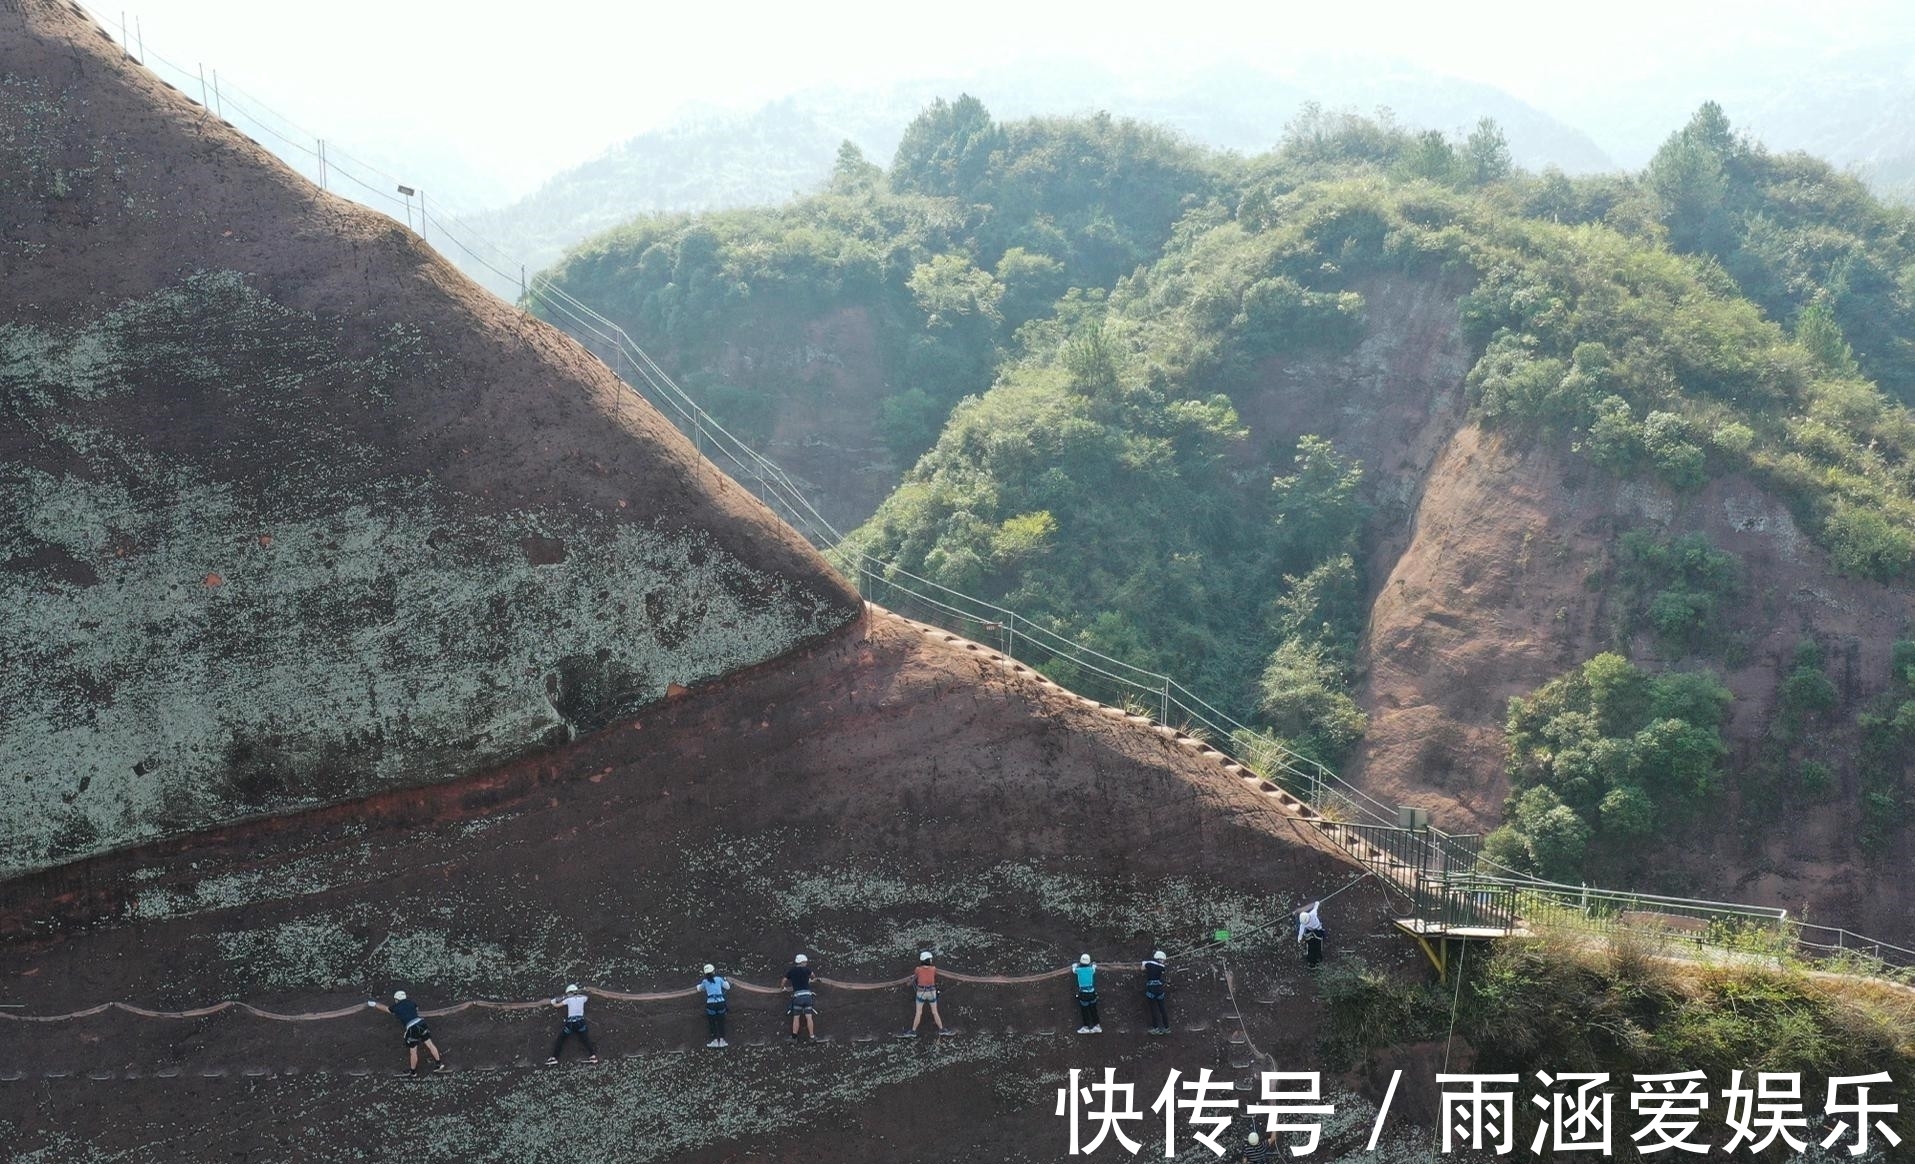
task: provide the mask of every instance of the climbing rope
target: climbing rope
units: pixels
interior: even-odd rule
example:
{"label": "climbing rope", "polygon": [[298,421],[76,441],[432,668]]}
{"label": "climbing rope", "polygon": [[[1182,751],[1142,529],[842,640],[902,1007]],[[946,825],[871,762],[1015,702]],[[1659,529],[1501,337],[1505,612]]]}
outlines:
{"label": "climbing rope", "polygon": [[[113,1010],[153,1019],[194,1019],[232,1010],[271,1021],[306,1022],[340,1019],[364,1012],[363,1003],[326,1011],[285,1013],[267,1010],[241,1001],[228,1000],[201,1007],[182,1010],[156,1010],[116,1001],[57,1015],[24,1015],[0,1011],[0,1021],[47,1023],[82,1019]],[[983,985],[1022,985],[1064,977],[1073,969],[1067,966],[1027,975],[974,975],[939,969],[940,980]],[[455,1015],[471,1009],[510,1011],[535,1009],[551,1005],[549,999],[514,1001],[474,999],[435,1009],[421,1009],[421,1016],[433,1018]],[[626,1002],[652,1002],[694,997],[702,992],[695,986],[678,990],[645,992],[625,992],[599,987],[585,987],[585,993],[605,999]],[[819,977],[814,980],[821,986],[850,991],[874,991],[905,987],[915,982],[911,976],[876,982],[858,982]],[[773,995],[782,993],[784,988],[728,979],[733,988],[756,994]]]}

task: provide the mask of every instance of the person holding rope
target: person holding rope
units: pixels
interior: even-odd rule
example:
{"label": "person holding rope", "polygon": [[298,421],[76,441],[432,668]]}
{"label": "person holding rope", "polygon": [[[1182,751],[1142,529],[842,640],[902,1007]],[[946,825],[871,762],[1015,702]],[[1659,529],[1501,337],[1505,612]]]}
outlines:
{"label": "person holding rope", "polygon": [[[450,1069],[432,1039],[431,1034],[416,1004],[409,999],[404,990],[394,992],[392,1003],[386,1007],[402,1025],[409,1056],[408,1076],[417,1076],[419,1061],[419,1047],[423,1044],[435,1062],[434,1073]],[[376,1010],[382,1007],[376,1000],[368,1000],[365,1006]]]}
{"label": "person holding rope", "polygon": [[558,1066],[563,1047],[568,1039],[575,1036],[580,1040],[587,1053],[586,1063],[595,1064],[600,1061],[588,1032],[588,1025],[584,1013],[587,997],[577,984],[569,984],[563,996],[552,999],[550,1004],[555,1007],[565,1007],[566,1017],[554,1046],[552,1054],[546,1061],[546,1066]]}
{"label": "person holding rope", "polygon": [[728,1008],[726,993],[730,987],[729,981],[716,973],[715,965],[708,963],[703,966],[703,976],[697,984],[704,997],[709,1037],[706,1047],[710,1049],[721,1049],[729,1045],[726,1036],[726,1019]]}
{"label": "person holding rope", "polygon": [[915,1038],[927,1005],[940,1037],[955,1033],[944,1026],[938,1009],[939,991],[933,953],[923,950],[919,956],[919,965],[914,969],[913,984],[915,1001],[914,1018],[910,1029],[903,1033],[903,1037]]}
{"label": "person holding rope", "polygon": [[1144,977],[1144,994],[1151,1023],[1149,1030],[1150,1035],[1168,1035],[1170,1031],[1166,1000],[1167,995],[1165,951],[1156,950],[1150,959],[1143,960],[1141,967]]}
{"label": "person holding rope", "polygon": [[1081,1023],[1076,1034],[1102,1034],[1098,1011],[1098,1002],[1095,986],[1096,965],[1088,953],[1083,953],[1073,970],[1077,993],[1076,999],[1080,1012]]}
{"label": "person holding rope", "polygon": [[1297,939],[1300,944],[1305,946],[1307,965],[1313,969],[1322,962],[1322,942],[1327,936],[1319,915],[1321,901],[1314,901],[1297,913],[1298,932]]}
{"label": "person holding rope", "polygon": [[800,1040],[799,1030],[801,1019],[805,1028],[805,1037],[815,1039],[815,995],[811,985],[813,972],[804,953],[800,953],[795,956],[793,965],[784,976],[785,989],[792,995],[787,1012],[792,1018],[791,1037],[794,1041]]}

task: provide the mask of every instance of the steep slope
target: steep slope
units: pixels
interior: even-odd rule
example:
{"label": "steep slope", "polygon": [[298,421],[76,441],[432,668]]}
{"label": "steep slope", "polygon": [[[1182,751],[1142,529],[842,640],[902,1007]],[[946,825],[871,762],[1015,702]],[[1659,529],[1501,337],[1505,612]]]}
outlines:
{"label": "steep slope", "polygon": [[0,7],[0,209],[7,271],[0,339],[0,581],[0,654],[10,661],[0,681],[0,872],[210,823],[475,771],[590,732],[680,686],[760,662],[832,632],[856,615],[856,597],[789,529],[699,459],[679,435],[560,334],[495,302],[395,224],[314,189],[208,113],[123,59],[101,32],[64,5],[31,0]]}
{"label": "steep slope", "polygon": [[[6,881],[0,883],[0,1088],[0,1156],[24,1162],[384,1159],[850,1160],[1055,1159],[1067,1134],[1051,1109],[1068,1069],[1113,1067],[1153,1090],[1172,1067],[1247,1081],[1262,1052],[1304,1062],[1321,1032],[1314,981],[1290,949],[1288,909],[1332,892],[1337,947],[1408,973],[1420,957],[1393,934],[1384,890],[1205,746],[1069,695],[1005,659],[865,609],[821,561],[560,335],[491,304],[400,231],[304,187],[219,123],[143,77],[76,14],[41,0],[4,0],[0,24],[9,321],[1,331],[0,600],[20,615],[1,624]],[[946,1005],[960,1037],[893,1043],[904,995],[826,989],[821,1046],[786,1047],[776,998],[738,997],[732,1053],[704,1056],[697,1005],[600,999],[591,1014],[606,1064],[541,1075],[548,1011],[463,1008],[431,1021],[457,1072],[403,1092],[394,1029],[362,1001],[403,986],[428,1005],[548,995],[567,979],[625,992],[682,989],[707,958],[748,982],[771,983],[797,947],[836,979],[885,983],[928,946],[950,970],[1013,979],[954,987]],[[1106,960],[1106,1035],[1078,1040],[1057,978],[1017,981],[1088,950]],[[1173,951],[1175,1035],[1143,1038],[1131,963],[1158,945]],[[106,1001],[189,1011],[229,996],[308,1020],[283,1022],[228,1009],[172,1019],[93,1009]],[[1366,1079],[1330,1081],[1350,1121],[1330,1137],[1340,1152],[1367,1134]]]}
{"label": "steep slope", "polygon": [[[1209,754],[1108,709],[1097,709],[976,648],[881,614],[823,645],[700,687],[601,734],[495,773],[383,796],[353,809],[251,824],[15,885],[0,908],[0,968],[24,1014],[52,1014],[116,998],[160,1010],[237,997],[279,1012],[351,1011],[342,1018],[283,1024],[230,1012],[186,1020],[103,1014],[49,1027],[0,1019],[0,1074],[19,1097],[0,1129],[10,1159],[224,1160],[239,1154],[333,1160],[366,1143],[374,1156],[477,1160],[1053,1160],[1064,1154],[1067,1128],[1051,1113],[1067,1069],[1111,1067],[1151,1095],[1171,1068],[1247,1078],[1247,1040],[1288,1067],[1317,1062],[1316,983],[1289,949],[1287,908],[1352,884],[1350,865]],[[952,986],[943,1007],[959,1038],[893,1041],[910,1014],[905,992],[824,989],[818,1046],[789,1046],[777,997],[735,995],[729,1051],[707,1051],[695,1001],[595,1002],[589,1012],[605,1065],[540,1074],[551,1012],[469,1010],[430,1022],[454,1074],[408,1087],[383,1078],[403,1060],[390,1018],[365,1013],[361,999],[403,986],[431,1008],[470,998],[546,998],[568,979],[626,992],[686,989],[706,959],[748,983],[773,984],[797,949],[835,981],[893,981],[925,947],[956,972],[1014,976],[1059,967],[1086,949],[1105,963],[1102,1037],[1077,1038],[1069,994],[1058,981]],[[1389,929],[1390,902],[1370,879],[1328,904],[1337,949],[1406,969],[1420,956]],[[1133,962],[1159,945],[1172,953],[1173,1037],[1145,1038]],[[1330,1081],[1350,1123],[1327,1142],[1336,1153],[1361,1147],[1364,1080]],[[15,928],[59,887],[71,922],[45,935]],[[1223,948],[1209,940],[1218,926],[1238,935]]]}

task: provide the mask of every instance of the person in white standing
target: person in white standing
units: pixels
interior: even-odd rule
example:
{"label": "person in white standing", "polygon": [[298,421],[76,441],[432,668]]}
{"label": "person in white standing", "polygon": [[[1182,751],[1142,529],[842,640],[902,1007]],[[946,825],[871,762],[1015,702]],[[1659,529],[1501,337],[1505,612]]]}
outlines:
{"label": "person in white standing", "polygon": [[1314,901],[1297,913],[1298,929],[1298,943],[1305,946],[1306,962],[1312,968],[1316,967],[1322,960],[1322,943],[1327,934],[1319,915],[1320,901]]}

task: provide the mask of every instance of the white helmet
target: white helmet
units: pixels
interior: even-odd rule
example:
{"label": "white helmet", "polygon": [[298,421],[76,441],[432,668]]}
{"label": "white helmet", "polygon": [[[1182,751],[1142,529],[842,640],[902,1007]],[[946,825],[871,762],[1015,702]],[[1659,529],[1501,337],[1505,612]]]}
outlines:
{"label": "white helmet", "polygon": [[921,951],[919,955],[920,962],[929,962],[933,961],[933,954],[929,951]]}
{"label": "white helmet", "polygon": [[1078,961],[1080,965],[1088,966],[1092,964],[1092,957],[1087,953],[1083,953],[1080,957]]}
{"label": "white helmet", "polygon": [[399,991],[395,991],[393,997],[394,1001],[403,1001],[407,999],[406,991],[400,990]]}
{"label": "white helmet", "polygon": [[796,955],[794,960],[796,964],[803,965],[808,962],[808,958],[806,954],[800,953]]}
{"label": "white helmet", "polygon": [[1252,1132],[1247,1135],[1246,1145],[1256,1145],[1260,1143],[1261,1137],[1258,1133]]}
{"label": "white helmet", "polygon": [[576,983],[572,984],[568,984],[564,991],[568,994],[582,993],[580,988]]}
{"label": "white helmet", "polygon": [[1165,960],[1167,956],[1165,952],[1161,950],[1156,950],[1153,955],[1153,959],[1160,962]]}
{"label": "white helmet", "polygon": [[708,963],[703,966],[702,972],[705,974],[710,975],[715,973],[715,965]]}

